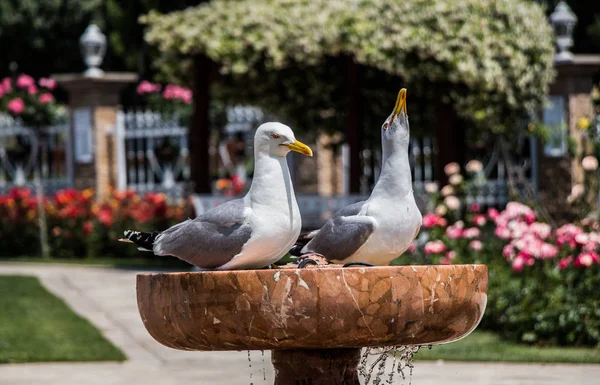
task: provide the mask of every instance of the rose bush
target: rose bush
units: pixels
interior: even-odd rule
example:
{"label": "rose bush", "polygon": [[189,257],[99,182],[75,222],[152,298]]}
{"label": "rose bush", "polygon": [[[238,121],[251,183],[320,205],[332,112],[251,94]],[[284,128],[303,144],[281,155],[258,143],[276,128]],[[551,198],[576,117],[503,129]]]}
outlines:
{"label": "rose bush", "polygon": [[0,113],[6,113],[14,118],[22,121],[26,126],[33,127],[40,127],[54,124],[62,120],[66,120],[66,111],[64,107],[56,102],[52,93],[56,87],[56,80],[45,78],[41,78],[37,81],[29,75],[21,74],[14,81],[10,78],[5,78],[0,81]]}
{"label": "rose bush", "polygon": [[[481,205],[467,203],[465,192],[473,182],[461,180],[459,184],[446,186],[439,192],[430,186],[428,190],[433,196],[431,211],[423,216],[422,230],[417,240],[413,242],[407,253],[396,260],[395,264],[436,264],[483,263],[488,265],[489,273],[488,303],[481,327],[495,330],[514,340],[527,343],[569,345],[600,345],[600,295],[597,290],[600,286],[600,224],[596,218],[587,218],[581,221],[554,228],[540,219],[534,209],[520,202],[509,202],[502,212],[492,207],[483,212]],[[460,169],[458,165],[450,164],[445,171],[450,175],[459,175]],[[470,169],[481,170],[478,165],[471,163]]]}
{"label": "rose bush", "polygon": [[[134,247],[125,247],[117,242],[125,229],[135,229],[143,231],[161,230],[185,219],[192,207],[186,203],[169,205],[164,194],[148,193],[142,196],[130,191],[113,191],[107,201],[97,202],[94,198],[94,192],[90,189],[81,191],[72,189],[66,189],[57,192],[44,200],[48,224],[48,235],[52,256],[62,258],[151,256],[151,253],[141,253]],[[39,251],[39,243],[37,221],[37,200],[28,189],[14,189],[5,195],[0,195],[0,256],[36,255]]]}

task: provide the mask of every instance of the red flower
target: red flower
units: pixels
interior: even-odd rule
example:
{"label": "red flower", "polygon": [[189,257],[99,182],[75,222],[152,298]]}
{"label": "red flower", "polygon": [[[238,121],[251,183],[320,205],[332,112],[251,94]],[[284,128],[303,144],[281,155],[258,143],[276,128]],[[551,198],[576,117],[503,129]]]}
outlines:
{"label": "red flower", "polygon": [[28,93],[31,95],[35,95],[38,91],[37,87],[34,85],[32,85],[28,87]]}
{"label": "red flower", "polygon": [[109,227],[112,225],[114,218],[112,211],[108,208],[102,208],[98,213],[97,217],[98,217],[99,222],[103,224],[105,227]]}
{"label": "red flower", "polygon": [[83,234],[85,235],[89,235],[93,230],[93,223],[90,221],[85,221],[83,225]]}

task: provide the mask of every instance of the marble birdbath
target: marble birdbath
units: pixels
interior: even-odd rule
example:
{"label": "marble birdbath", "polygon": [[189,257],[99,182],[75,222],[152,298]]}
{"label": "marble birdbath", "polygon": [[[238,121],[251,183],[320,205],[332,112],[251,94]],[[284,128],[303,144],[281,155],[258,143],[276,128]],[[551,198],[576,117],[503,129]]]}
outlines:
{"label": "marble birdbath", "polygon": [[206,351],[229,350],[271,350],[277,385],[310,384],[314,385],[359,384],[357,369],[360,358],[360,348],[407,345],[425,345],[452,342],[467,335],[480,323],[487,301],[487,267],[483,265],[458,265],[353,267],[329,266],[302,269],[290,268],[260,270],[143,274],[137,275],[137,298],[140,315],[147,330],[161,344],[175,349]]}

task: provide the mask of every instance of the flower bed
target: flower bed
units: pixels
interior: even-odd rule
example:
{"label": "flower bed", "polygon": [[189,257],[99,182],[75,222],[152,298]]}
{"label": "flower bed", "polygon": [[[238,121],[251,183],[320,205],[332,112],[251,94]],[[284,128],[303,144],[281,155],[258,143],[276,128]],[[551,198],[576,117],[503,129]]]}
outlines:
{"label": "flower bed", "polygon": [[[141,253],[134,247],[127,247],[117,241],[126,229],[149,231],[164,229],[186,218],[186,211],[191,210],[191,205],[183,204],[169,204],[163,194],[148,193],[143,197],[131,191],[120,192],[114,191],[106,201],[95,202],[93,190],[82,190],[67,189],[59,191],[44,201],[48,223],[49,241],[53,256],[58,258],[115,257],[151,256],[151,253]],[[0,195],[0,257],[39,254],[39,236],[37,222],[37,200],[28,189],[14,189],[5,195]]]}
{"label": "flower bed", "polygon": [[[423,226],[419,239],[414,242],[409,251],[394,263],[401,264],[407,263],[422,264],[485,263],[489,268],[489,282],[488,303],[482,326],[500,332],[510,339],[525,343],[570,345],[600,345],[600,266],[599,262],[600,242],[600,223],[595,219],[589,218],[555,228],[542,222],[535,211],[524,203],[510,202],[502,212],[490,207],[484,214],[479,204],[466,205],[464,200],[453,195],[473,187],[467,182],[455,177],[456,184],[452,186],[445,186],[438,195],[434,192],[432,212],[423,216]],[[447,168],[448,173],[458,176],[459,168]]]}

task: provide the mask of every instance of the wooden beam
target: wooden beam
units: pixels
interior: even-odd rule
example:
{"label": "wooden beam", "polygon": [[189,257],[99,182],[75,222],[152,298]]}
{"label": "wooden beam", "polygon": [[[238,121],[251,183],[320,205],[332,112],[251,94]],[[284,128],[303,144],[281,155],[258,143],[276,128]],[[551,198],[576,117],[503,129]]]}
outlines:
{"label": "wooden beam", "polygon": [[437,151],[436,166],[436,178],[441,188],[448,183],[448,178],[444,171],[445,165],[452,162],[457,162],[462,167],[465,161],[466,141],[465,129],[460,124],[459,118],[451,105],[439,101],[436,106],[436,121],[435,134]]}
{"label": "wooden beam", "polygon": [[361,99],[359,79],[359,66],[352,57],[347,57],[347,85],[349,97],[349,102],[347,114],[346,131],[346,139],[349,146],[350,152],[349,193],[356,194],[360,193],[360,180],[362,173],[360,153],[362,149],[362,126]]}
{"label": "wooden beam", "polygon": [[189,134],[191,178],[194,185],[194,192],[198,194],[211,194],[211,183],[209,150],[210,130],[210,121],[209,117],[211,76],[214,66],[214,64],[207,56],[201,55],[194,58],[194,62],[193,69],[194,73],[193,96],[193,116]]}

